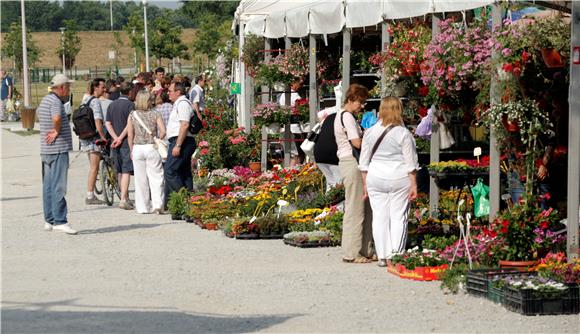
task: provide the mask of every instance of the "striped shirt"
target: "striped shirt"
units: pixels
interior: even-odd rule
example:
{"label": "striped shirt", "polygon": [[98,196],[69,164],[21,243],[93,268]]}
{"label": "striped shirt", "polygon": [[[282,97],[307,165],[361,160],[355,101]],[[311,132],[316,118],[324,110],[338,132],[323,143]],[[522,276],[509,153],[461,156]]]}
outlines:
{"label": "striped shirt", "polygon": [[[36,111],[40,126],[40,134],[41,154],[57,154],[72,151],[72,139],[71,130],[65,110],[62,102],[57,95],[50,93],[42,99],[42,100]],[[53,130],[52,116],[61,116],[61,127],[60,132],[55,141],[50,145],[46,143],[45,139],[49,131]]]}
{"label": "striped shirt", "polygon": [[171,103],[167,103],[167,102],[160,105],[157,105],[155,109],[161,115],[165,126],[166,128],[169,120],[169,117],[173,107]]}

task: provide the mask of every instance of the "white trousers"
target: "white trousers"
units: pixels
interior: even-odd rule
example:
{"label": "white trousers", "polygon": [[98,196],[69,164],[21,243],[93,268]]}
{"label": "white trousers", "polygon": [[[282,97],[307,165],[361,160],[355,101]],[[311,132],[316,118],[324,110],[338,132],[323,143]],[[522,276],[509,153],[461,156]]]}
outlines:
{"label": "white trousers", "polygon": [[373,236],[376,252],[379,259],[390,259],[392,256],[405,250],[407,235],[407,219],[409,204],[408,198],[411,184],[409,177],[391,180],[382,175],[380,165],[375,164],[376,168],[369,167],[366,183],[367,185],[367,190],[373,214],[372,227]]}
{"label": "white trousers", "polygon": [[164,177],[161,157],[152,143],[145,145],[134,145],[133,150],[133,159],[135,190],[135,199],[136,211],[139,213],[150,213],[155,209],[163,209],[164,205]]}
{"label": "white trousers", "polygon": [[340,174],[340,170],[338,165],[335,165],[323,163],[316,163],[316,165],[321,171],[324,175],[326,180],[327,188],[327,190],[337,185],[342,183],[342,179]]}

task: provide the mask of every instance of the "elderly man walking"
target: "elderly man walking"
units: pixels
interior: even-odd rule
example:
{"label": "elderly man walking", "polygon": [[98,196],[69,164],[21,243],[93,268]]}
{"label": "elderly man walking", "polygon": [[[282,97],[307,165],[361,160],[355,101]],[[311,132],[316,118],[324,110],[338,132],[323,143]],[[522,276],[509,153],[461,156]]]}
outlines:
{"label": "elderly man walking", "polygon": [[69,153],[72,149],[72,139],[71,130],[63,104],[62,99],[69,96],[70,90],[70,81],[64,74],[56,74],[50,84],[51,92],[43,98],[37,110],[37,114],[40,125],[40,137],[43,186],[43,204],[45,224],[43,228],[47,231],[57,231],[75,235],[77,232],[70,227],[67,218],[67,205],[65,197],[67,188],[67,177],[69,165]]}
{"label": "elderly man walking", "polygon": [[169,139],[168,156],[165,165],[165,202],[167,203],[170,194],[179,190],[184,187],[191,191],[193,187],[193,181],[191,163],[191,159],[196,147],[196,143],[193,134],[189,132],[190,121],[193,111],[190,101],[185,96],[186,90],[183,84],[178,82],[173,82],[169,88],[169,97],[173,104],[173,108],[170,114],[167,127],[167,136]]}

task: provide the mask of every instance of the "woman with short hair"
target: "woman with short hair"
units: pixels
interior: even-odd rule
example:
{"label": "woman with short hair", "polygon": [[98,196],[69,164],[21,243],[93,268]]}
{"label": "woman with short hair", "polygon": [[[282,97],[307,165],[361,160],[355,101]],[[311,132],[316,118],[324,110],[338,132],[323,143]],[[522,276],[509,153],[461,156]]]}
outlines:
{"label": "woman with short hair", "polygon": [[364,198],[362,174],[358,168],[358,162],[353,153],[357,154],[361,147],[362,137],[362,130],[355,118],[364,108],[368,94],[368,89],[360,84],[351,84],[347,90],[345,103],[342,110],[337,114],[334,123],[334,131],[337,147],[337,156],[339,160],[339,170],[345,189],[345,203],[343,223],[342,246],[344,254],[343,261],[350,263],[370,263],[373,255],[371,222],[372,216],[368,201]]}
{"label": "woman with short hair", "polygon": [[375,247],[379,261],[378,266],[385,267],[392,256],[405,250],[407,233],[407,216],[410,201],[415,200],[417,196],[416,172],[419,168],[414,138],[408,129],[404,126],[402,117],[403,107],[400,99],[393,97],[387,97],[382,99],[379,110],[379,121],[365,133],[363,140],[359,167],[363,176],[365,197],[368,193],[373,214],[372,229]]}
{"label": "woman with short hair", "polygon": [[165,135],[165,127],[161,115],[152,109],[155,99],[155,95],[144,89],[136,93],[135,104],[135,110],[129,115],[127,127],[128,129],[128,139],[134,167],[135,189],[135,205],[137,213],[155,213],[159,214],[163,213],[164,201],[164,177],[161,157],[158,152],[155,146],[154,136],[158,133],[161,140]]}

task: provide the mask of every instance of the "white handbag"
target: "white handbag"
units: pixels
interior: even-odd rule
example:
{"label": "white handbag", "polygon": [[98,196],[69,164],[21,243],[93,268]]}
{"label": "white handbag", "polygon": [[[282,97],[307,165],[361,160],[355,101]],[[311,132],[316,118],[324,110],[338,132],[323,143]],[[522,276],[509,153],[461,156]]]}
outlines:
{"label": "white handbag", "polygon": [[317,123],[312,129],[312,130],[307,137],[300,146],[300,147],[309,158],[313,161],[314,161],[314,147],[320,133],[321,129],[321,123]]}
{"label": "white handbag", "polygon": [[154,146],[157,151],[161,157],[162,159],[166,159],[168,155],[168,149],[167,145],[164,141],[153,135],[151,131],[144,123],[139,116],[138,117],[137,111],[134,111],[133,115],[138,122],[141,126],[149,135],[153,136],[154,144],[155,142]]}

